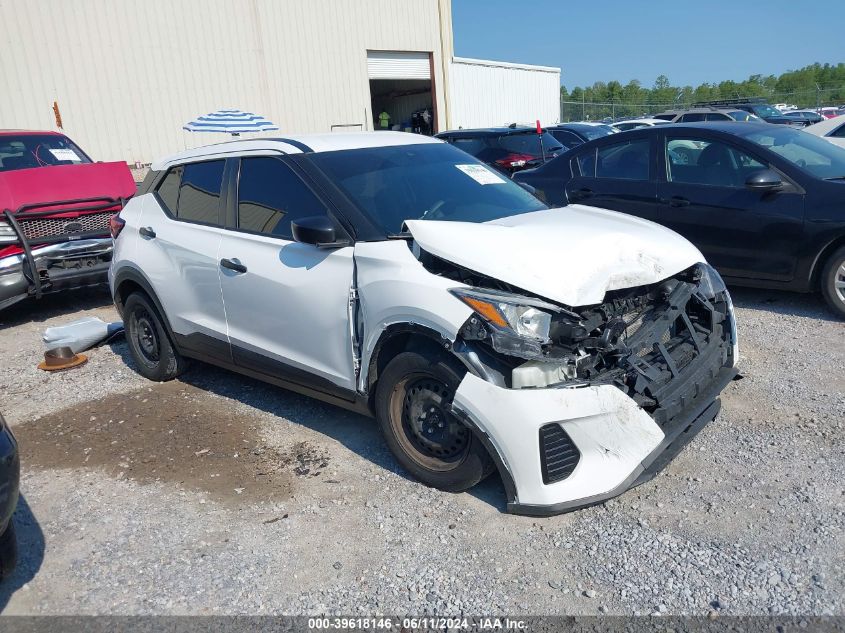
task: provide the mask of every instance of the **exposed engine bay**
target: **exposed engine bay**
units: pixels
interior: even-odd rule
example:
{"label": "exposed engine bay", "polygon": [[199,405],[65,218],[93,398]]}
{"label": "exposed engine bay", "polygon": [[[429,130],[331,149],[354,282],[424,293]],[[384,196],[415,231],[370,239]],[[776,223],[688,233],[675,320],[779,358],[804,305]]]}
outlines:
{"label": "exposed engine bay", "polygon": [[[460,331],[462,340],[486,348],[483,358],[503,376],[507,387],[517,389],[612,384],[621,389],[660,424],[665,423],[686,407],[707,386],[722,367],[734,365],[734,335],[730,318],[730,298],[718,275],[711,275],[706,264],[697,264],[659,283],[608,292],[603,303],[594,306],[574,307],[556,305],[507,285],[422,252],[419,259],[429,271],[471,286],[474,290],[456,294],[479,313],[468,320]],[[514,297],[521,297],[516,327],[499,327],[497,317],[485,305],[503,306]],[[513,329],[520,330],[521,317],[528,336],[514,336]],[[507,308],[500,311],[507,323]],[[532,322],[540,325],[532,330]]]}

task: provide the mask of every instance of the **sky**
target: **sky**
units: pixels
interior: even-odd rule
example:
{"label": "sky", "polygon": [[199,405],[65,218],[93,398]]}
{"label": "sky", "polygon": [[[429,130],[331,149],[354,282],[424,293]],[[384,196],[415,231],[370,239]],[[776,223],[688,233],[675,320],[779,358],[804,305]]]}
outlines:
{"label": "sky", "polygon": [[673,85],[689,85],[726,80],[743,80],[752,74],[775,75],[810,64],[845,62],[845,0],[833,0],[809,4],[783,0],[711,0],[705,2],[686,0],[579,0],[452,0],[455,56],[561,67],[561,83],[569,88],[616,79],[624,84],[634,78],[651,88],[657,75],[665,74]]}

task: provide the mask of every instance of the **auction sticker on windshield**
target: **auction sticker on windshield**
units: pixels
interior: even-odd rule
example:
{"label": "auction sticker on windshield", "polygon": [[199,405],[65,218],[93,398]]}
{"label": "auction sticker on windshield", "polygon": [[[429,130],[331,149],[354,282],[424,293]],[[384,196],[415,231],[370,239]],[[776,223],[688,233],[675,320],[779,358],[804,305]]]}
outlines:
{"label": "auction sticker on windshield", "polygon": [[482,185],[493,184],[504,184],[506,181],[484,166],[476,164],[457,164],[456,167]]}
{"label": "auction sticker on windshield", "polygon": [[50,153],[54,156],[56,160],[65,161],[69,161],[80,162],[81,160],[74,150],[70,149],[49,149]]}

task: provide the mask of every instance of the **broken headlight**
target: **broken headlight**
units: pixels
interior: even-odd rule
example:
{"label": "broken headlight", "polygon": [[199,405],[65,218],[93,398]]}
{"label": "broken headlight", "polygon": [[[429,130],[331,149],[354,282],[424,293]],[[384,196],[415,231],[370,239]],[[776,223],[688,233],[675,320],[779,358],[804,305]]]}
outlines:
{"label": "broken headlight", "polygon": [[727,312],[726,317],[729,322],[730,341],[732,348],[731,366],[735,367],[738,363],[739,355],[738,337],[733,303],[731,297],[721,276],[714,268],[707,264],[701,264],[701,278],[699,287],[701,292],[706,298],[711,300],[715,299],[718,295],[723,294]]}
{"label": "broken headlight", "polygon": [[553,312],[559,311],[557,306],[532,298],[493,290],[483,290],[467,288],[454,288],[449,291],[476,312],[481,318],[482,322],[469,322],[470,336],[477,339],[485,339],[489,333],[493,348],[499,353],[526,358],[535,358],[543,355],[543,345],[550,342],[549,333]]}
{"label": "broken headlight", "polygon": [[16,242],[18,238],[12,226],[8,222],[4,221],[0,221],[0,244],[7,243],[11,243]]}
{"label": "broken headlight", "polygon": [[720,293],[726,291],[726,286],[723,280],[719,274],[714,268],[707,264],[700,264],[701,278],[699,287],[702,293],[706,298],[711,299],[715,298]]}

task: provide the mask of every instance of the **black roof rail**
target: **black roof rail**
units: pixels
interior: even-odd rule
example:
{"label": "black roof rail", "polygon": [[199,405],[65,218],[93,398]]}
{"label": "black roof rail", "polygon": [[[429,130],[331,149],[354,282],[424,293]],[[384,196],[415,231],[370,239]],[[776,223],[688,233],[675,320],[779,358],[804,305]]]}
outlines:
{"label": "black roof rail", "polygon": [[755,97],[753,98],[747,98],[725,99],[716,100],[693,103],[691,107],[702,107],[709,106],[713,107],[724,106],[729,106],[743,104],[767,104],[768,102],[764,97]]}

